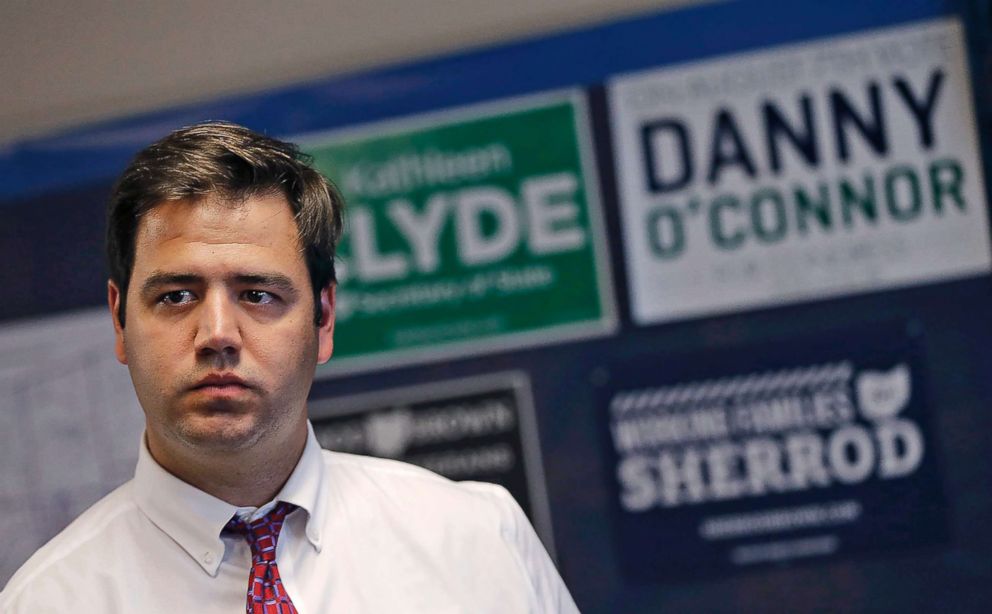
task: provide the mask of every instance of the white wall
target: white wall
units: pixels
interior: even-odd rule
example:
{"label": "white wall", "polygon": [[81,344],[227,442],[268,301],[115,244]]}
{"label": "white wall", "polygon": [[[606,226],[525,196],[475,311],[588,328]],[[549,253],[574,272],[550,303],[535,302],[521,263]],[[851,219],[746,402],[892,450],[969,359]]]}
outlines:
{"label": "white wall", "polygon": [[235,93],[249,92],[314,78],[631,16],[701,2],[697,0],[313,0],[289,2],[218,0],[185,1],[41,0],[5,0],[0,8],[0,144],[84,123]]}

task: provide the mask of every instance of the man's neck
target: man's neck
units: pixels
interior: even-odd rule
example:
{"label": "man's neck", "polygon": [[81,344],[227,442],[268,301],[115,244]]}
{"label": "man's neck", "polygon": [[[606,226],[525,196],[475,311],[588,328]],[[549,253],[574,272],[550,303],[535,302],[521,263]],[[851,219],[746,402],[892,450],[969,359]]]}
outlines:
{"label": "man's neck", "polygon": [[178,454],[158,444],[154,438],[145,436],[149,452],[159,465],[179,479],[215,497],[238,507],[259,507],[272,500],[287,481],[301,458],[307,441],[307,430],[304,422],[302,429],[296,429],[288,442],[273,446],[271,441],[263,441],[244,450],[235,451],[223,450],[192,450],[187,448]]}

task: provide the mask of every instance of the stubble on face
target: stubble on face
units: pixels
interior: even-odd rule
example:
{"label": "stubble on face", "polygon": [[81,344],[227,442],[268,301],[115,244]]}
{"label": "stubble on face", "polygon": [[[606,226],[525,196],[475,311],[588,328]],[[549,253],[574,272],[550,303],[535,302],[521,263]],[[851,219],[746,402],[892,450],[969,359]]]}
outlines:
{"label": "stubble on face", "polygon": [[[238,359],[201,360],[171,390],[173,414],[166,422],[164,432],[174,437],[177,442],[193,450],[232,453],[254,448],[263,438],[298,427],[301,419],[305,417],[305,404],[313,374],[313,366],[303,370],[299,377],[281,378],[276,383],[255,373],[257,369]],[[256,347],[255,352],[261,362],[270,364],[276,361],[285,361],[284,366],[313,364],[317,336],[311,332],[293,346],[298,350],[289,356],[276,354],[265,347]],[[200,392],[196,385],[205,377],[218,372],[233,372],[245,381],[242,389],[229,396],[212,395]]]}

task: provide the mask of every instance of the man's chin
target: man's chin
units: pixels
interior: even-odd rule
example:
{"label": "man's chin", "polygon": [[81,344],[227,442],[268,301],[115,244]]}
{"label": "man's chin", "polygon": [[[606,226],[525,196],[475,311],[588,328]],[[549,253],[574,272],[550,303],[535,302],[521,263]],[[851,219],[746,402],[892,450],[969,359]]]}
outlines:
{"label": "man's chin", "polygon": [[258,441],[263,434],[256,416],[250,413],[239,413],[211,412],[213,413],[188,415],[175,426],[175,434],[187,445],[202,450],[235,451],[249,447]]}

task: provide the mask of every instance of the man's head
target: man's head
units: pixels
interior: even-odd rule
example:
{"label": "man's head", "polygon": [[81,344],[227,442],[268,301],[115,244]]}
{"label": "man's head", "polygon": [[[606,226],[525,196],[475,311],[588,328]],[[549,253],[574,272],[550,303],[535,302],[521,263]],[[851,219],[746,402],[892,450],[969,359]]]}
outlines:
{"label": "man's head", "polygon": [[301,445],[305,432],[305,402],[317,363],[327,361],[333,348],[334,248],[341,229],[342,202],[330,183],[311,167],[295,147],[230,124],[209,123],[177,131],[139,153],[118,182],[108,210],[108,253],[111,271],[107,297],[115,325],[117,358],[129,367],[139,401],[145,412],[149,448],[158,461],[172,470],[200,453],[229,453],[263,444]]}
{"label": "man's head", "polygon": [[285,197],[294,215],[316,303],[320,290],[335,280],[334,269],[335,246],[341,234],[343,201],[331,183],[311,166],[309,157],[301,153],[295,145],[270,138],[234,124],[223,122],[207,122],[176,131],[138,153],[115,185],[107,211],[107,253],[111,280],[122,290],[122,299],[117,317],[121,326],[126,325],[126,297],[134,261],[135,237],[142,215],[157,205],[167,201],[195,200],[209,195],[234,202],[253,196],[279,194]]}

